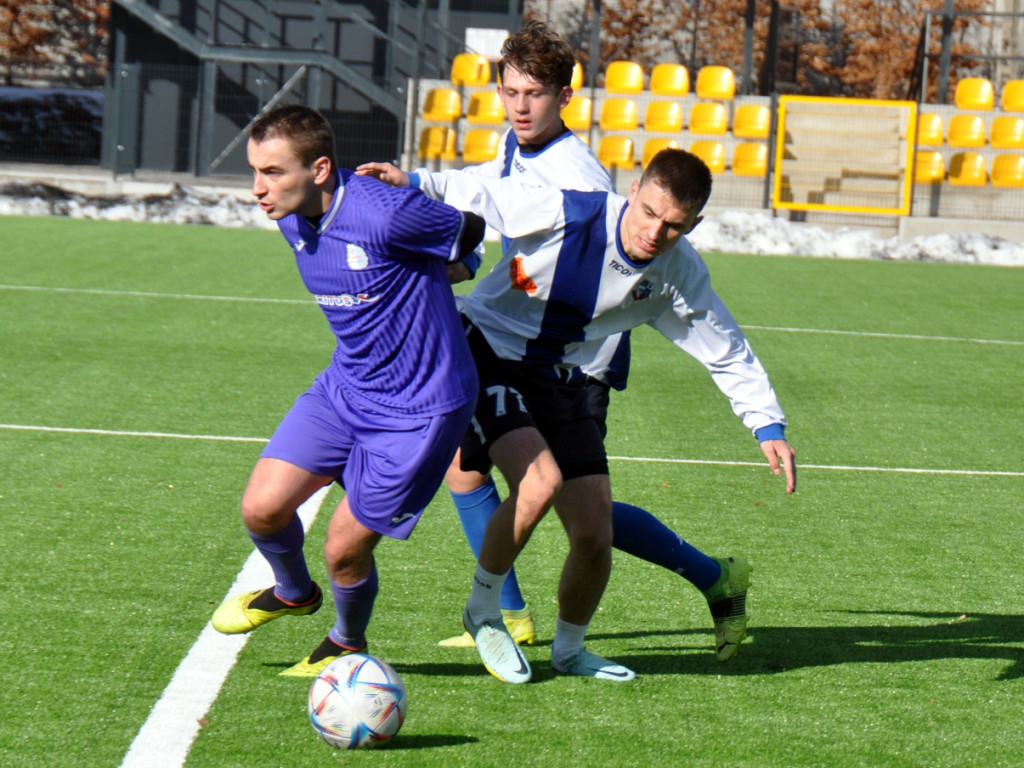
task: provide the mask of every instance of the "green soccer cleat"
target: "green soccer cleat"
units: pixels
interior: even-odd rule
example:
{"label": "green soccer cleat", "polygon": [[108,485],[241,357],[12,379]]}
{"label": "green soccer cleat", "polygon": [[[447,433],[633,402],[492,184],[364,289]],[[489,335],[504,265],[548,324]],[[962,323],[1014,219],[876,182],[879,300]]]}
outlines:
{"label": "green soccer cleat", "polygon": [[484,621],[478,625],[472,622],[467,608],[463,616],[463,622],[467,631],[472,637],[480,657],[488,671],[500,680],[514,684],[527,683],[531,678],[531,668],[503,622]]}
{"label": "green soccer cleat", "polygon": [[557,663],[553,657],[551,663],[552,669],[559,674],[589,677],[597,679],[619,682],[633,681],[636,677],[635,672],[621,665],[592,653],[582,648],[576,655],[564,663]]}
{"label": "green soccer cleat", "polygon": [[314,595],[309,601],[299,604],[292,604],[284,601],[274,595],[274,587],[248,592],[225,600],[214,613],[211,622],[214,629],[225,634],[235,634],[246,633],[265,623],[285,615],[308,615],[316,612],[322,606],[323,594],[318,585],[314,582]]}
{"label": "green soccer cleat", "polygon": [[343,656],[355,653],[366,653],[368,645],[358,649],[351,649],[340,646],[327,637],[310,655],[300,662],[279,673],[279,676],[306,678],[316,678],[330,663]]}
{"label": "green soccer cleat", "polygon": [[720,662],[726,662],[735,656],[746,633],[748,618],[746,611],[746,595],[749,588],[752,568],[744,557],[737,556],[722,559],[712,558],[721,565],[722,572],[717,582],[704,593],[713,616],[717,657]]}
{"label": "green soccer cleat", "polygon": [[[536,630],[534,621],[528,607],[517,610],[510,610],[502,609],[504,623],[510,634],[518,645],[534,645],[536,638]],[[437,644],[442,647],[448,647],[471,648],[476,646],[471,634],[467,631],[462,634],[441,641]]]}

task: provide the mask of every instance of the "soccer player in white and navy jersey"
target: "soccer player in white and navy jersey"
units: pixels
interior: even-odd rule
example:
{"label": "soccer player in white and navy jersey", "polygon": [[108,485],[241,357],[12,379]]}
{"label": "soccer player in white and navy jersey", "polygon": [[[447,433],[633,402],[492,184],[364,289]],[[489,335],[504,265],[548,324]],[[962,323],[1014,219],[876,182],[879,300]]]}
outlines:
{"label": "soccer player in white and navy jersey", "polygon": [[612,529],[611,494],[601,429],[587,409],[585,377],[578,366],[592,359],[592,347],[610,336],[647,323],[703,363],[746,426],[755,434],[773,472],[785,475],[787,493],[796,489],[795,455],[784,436],[785,417],[764,370],[731,315],[711,288],[707,267],[684,237],[697,225],[711,189],[711,171],[691,153],[672,149],[657,154],[626,199],[613,193],[568,191],[524,186],[511,179],[490,180],[473,174],[450,175],[445,182],[445,202],[479,214],[506,238],[501,262],[475,287],[462,309],[471,327],[469,337],[480,376],[480,393],[472,430],[461,446],[463,467],[483,470],[496,463],[510,484],[510,496],[495,513],[486,531],[464,620],[487,667],[512,683],[530,679],[529,665],[502,624],[495,592],[551,502],[569,534],[570,546],[559,587],[559,617],[551,656],[554,670],[612,680],[633,680],[633,671],[585,650],[583,639],[610,573]]}
{"label": "soccer player in white and navy jersey", "polygon": [[347,492],[329,521],[325,554],[337,616],[329,635],[308,657],[281,674],[313,678],[335,657],[366,648],[366,633],[379,583],[372,551],[382,536],[405,540],[440,485],[468,425],[477,394],[477,379],[445,267],[472,253],[484,234],[483,221],[410,189],[398,189],[336,167],[333,132],[321,114],[303,106],[288,106],[269,112],[256,121],[249,130],[248,158],[254,174],[253,192],[262,210],[277,223],[293,254],[303,282],[321,308],[337,341],[331,362],[285,416],[255,466],[242,499],[242,519],[254,543],[272,567],[276,585],[227,599],[214,614],[212,625],[223,633],[243,633],[280,616],[310,614],[320,607],[323,593],[311,578],[302,552],[304,533],[296,509],[320,488],[337,481]]}
{"label": "soccer player in white and navy jersey", "polygon": [[[499,142],[499,155],[492,161],[458,170],[429,173],[424,169],[408,174],[389,163],[367,163],[356,169],[398,186],[417,185],[433,198],[443,197],[446,178],[452,174],[471,173],[491,178],[513,178],[525,184],[580,190],[613,191],[612,179],[587,145],[564,126],[560,112],[572,97],[571,80],[575,59],[570,47],[542,23],[532,21],[505,41],[498,67],[500,82],[498,89],[510,125]],[[746,631],[745,597],[750,568],[745,558],[712,558],[698,550],[646,510],[617,500],[613,505],[614,547],[682,576],[705,594],[714,618],[718,659],[726,662],[735,654]],[[501,500],[491,475],[463,469],[457,457],[445,479],[474,555],[479,555],[486,526]],[[630,346],[628,330],[589,347],[593,360],[580,366],[588,378],[588,396],[595,416],[604,431],[610,389],[625,390],[629,365]],[[501,586],[501,607],[506,625],[518,643],[533,644],[536,634],[533,617],[522,595],[514,567]],[[473,639],[468,633],[441,641],[442,646],[473,646]],[[469,267],[462,262],[449,269],[463,279],[470,277]],[[721,594],[729,584],[730,596]]]}

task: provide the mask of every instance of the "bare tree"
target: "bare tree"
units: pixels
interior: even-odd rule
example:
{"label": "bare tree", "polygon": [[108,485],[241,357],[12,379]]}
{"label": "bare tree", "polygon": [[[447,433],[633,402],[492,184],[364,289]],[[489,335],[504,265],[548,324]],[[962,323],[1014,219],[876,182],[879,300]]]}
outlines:
{"label": "bare tree", "polygon": [[77,80],[98,80],[105,72],[107,61],[106,55],[110,6],[108,0],[51,0],[47,2],[36,0],[0,0],[0,61],[5,64],[5,81],[11,85],[15,65],[44,68],[48,77]]}

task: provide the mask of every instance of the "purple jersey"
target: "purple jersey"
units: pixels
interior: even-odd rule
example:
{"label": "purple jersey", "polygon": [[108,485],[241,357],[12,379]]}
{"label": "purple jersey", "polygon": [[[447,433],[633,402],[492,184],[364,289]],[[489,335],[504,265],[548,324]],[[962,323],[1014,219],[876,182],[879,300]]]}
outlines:
{"label": "purple jersey", "polygon": [[476,371],[467,346],[444,264],[458,260],[460,239],[465,223],[462,213],[411,188],[393,188],[379,181],[344,170],[338,172],[338,187],[332,206],[316,227],[295,213],[279,221],[279,228],[294,251],[300,275],[322,309],[338,342],[331,364],[346,400],[353,406],[401,414],[431,415],[448,412],[476,399]]}

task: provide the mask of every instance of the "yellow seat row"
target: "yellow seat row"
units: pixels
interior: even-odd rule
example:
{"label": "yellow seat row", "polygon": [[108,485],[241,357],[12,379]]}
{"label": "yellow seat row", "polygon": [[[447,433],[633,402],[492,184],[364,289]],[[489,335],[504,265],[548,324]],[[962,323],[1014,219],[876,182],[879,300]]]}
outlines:
{"label": "yellow seat row", "polygon": [[[419,159],[453,162],[459,158],[456,143],[457,136],[455,129],[447,126],[428,126],[421,131],[418,148]],[[478,164],[494,159],[498,155],[500,137],[497,130],[476,128],[467,130],[461,155],[464,162],[468,164]]]}
{"label": "yellow seat row", "polygon": [[[730,130],[728,110],[722,103],[699,101],[691,106],[688,124],[690,133],[710,135],[724,135]],[[636,131],[639,126],[637,103],[631,99],[618,97],[604,99],[597,123],[603,131]],[[643,127],[646,131],[664,133],[678,133],[684,130],[684,111],[680,102],[668,100],[654,100],[649,103],[645,111]],[[732,130],[735,135],[742,138],[766,139],[769,133],[771,121],[770,108],[762,104],[744,104],[737,107],[732,119]],[[591,98],[576,95],[562,111],[562,119],[572,131],[586,131],[592,126],[593,114]]]}
{"label": "yellow seat row", "polygon": [[[643,67],[637,62],[621,60],[608,63],[604,73],[604,89],[608,94],[636,95],[644,92],[645,80]],[[730,100],[734,98],[736,88],[734,71],[726,66],[708,65],[699,69],[694,89],[699,99],[720,100]],[[690,73],[682,63],[659,63],[651,69],[649,91],[655,95],[682,98],[690,93]]]}
{"label": "yellow seat row", "polygon": [[[957,83],[954,94],[954,103],[958,109],[969,110],[992,111],[995,106],[995,89],[990,79],[978,77],[969,77],[961,80]],[[1000,105],[1003,110],[1009,112],[1024,112],[1024,79],[1015,79],[1007,82],[1003,87],[1000,100]]]}
{"label": "yellow seat row", "polygon": [[1024,149],[1024,118],[1012,115],[1001,115],[992,119],[991,125],[986,134],[985,122],[981,116],[970,114],[956,114],[949,121],[948,132],[944,131],[943,121],[940,115],[933,113],[924,113],[919,116],[918,129],[918,145],[923,146],[941,146],[948,141],[949,147],[976,148],[984,147],[987,141],[993,148]]}
{"label": "yellow seat row", "polygon": [[[637,165],[633,140],[626,136],[605,136],[598,146],[597,156],[601,163],[610,169],[632,170]],[[764,176],[768,169],[768,146],[759,142],[744,142],[736,145],[733,153],[732,172],[738,175]],[[724,143],[712,140],[698,140],[691,143],[689,151],[702,158],[714,174],[726,171],[726,152]],[[681,145],[675,138],[651,138],[645,142],[640,162],[644,169],[656,153],[668,147],[677,148]]]}
{"label": "yellow seat row", "polygon": [[917,151],[915,163],[915,180],[919,183],[940,183],[945,180],[956,186],[984,186],[990,181],[993,186],[1008,188],[1024,188],[1024,155],[1012,154],[1000,154],[993,160],[990,178],[987,172],[985,158],[981,153],[969,152],[955,153],[950,160],[948,176],[942,153],[932,150]]}

